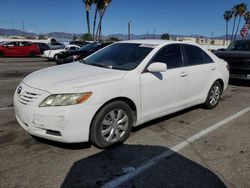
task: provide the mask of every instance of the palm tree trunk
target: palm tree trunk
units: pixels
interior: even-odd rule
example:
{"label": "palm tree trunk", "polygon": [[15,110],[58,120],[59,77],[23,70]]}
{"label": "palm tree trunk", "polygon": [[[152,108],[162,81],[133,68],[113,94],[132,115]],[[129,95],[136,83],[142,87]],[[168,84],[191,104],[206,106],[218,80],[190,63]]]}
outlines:
{"label": "palm tree trunk", "polygon": [[232,32],[231,37],[231,43],[233,40],[234,33],[235,27],[236,17],[235,15],[234,19]]}
{"label": "palm tree trunk", "polygon": [[102,30],[102,26],[100,25],[99,33],[98,40],[101,41],[101,36]]}
{"label": "palm tree trunk", "polygon": [[241,20],[242,16],[240,16],[239,19],[238,24],[234,38],[235,41],[239,28],[239,27]]}
{"label": "palm tree trunk", "polygon": [[106,10],[106,8],[104,8],[102,12],[100,14],[98,26],[96,33],[96,38],[99,38],[100,34],[101,26],[103,17]]}
{"label": "palm tree trunk", "polygon": [[93,31],[92,38],[95,42],[96,39],[95,34],[96,25],[97,13],[98,11],[96,7],[94,18],[93,25]]}
{"label": "palm tree trunk", "polygon": [[86,11],[86,16],[87,26],[88,34],[92,34],[90,32],[90,26],[89,15],[89,11]]}
{"label": "palm tree trunk", "polygon": [[228,35],[228,19],[226,22],[226,43],[225,43],[227,47]]}

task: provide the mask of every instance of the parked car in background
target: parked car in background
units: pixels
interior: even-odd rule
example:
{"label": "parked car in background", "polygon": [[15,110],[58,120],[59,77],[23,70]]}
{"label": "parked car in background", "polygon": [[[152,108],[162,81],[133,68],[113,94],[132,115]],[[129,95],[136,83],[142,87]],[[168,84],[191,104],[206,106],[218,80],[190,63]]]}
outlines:
{"label": "parked car in background", "polygon": [[45,53],[43,52],[50,49],[49,45],[45,43],[39,42],[35,42],[32,44],[35,44],[40,50],[41,54]]}
{"label": "parked car in background", "polygon": [[83,41],[70,41],[69,44],[72,44],[76,45],[81,46],[81,47],[86,45],[90,43],[89,42]]}
{"label": "parked car in background", "polygon": [[250,80],[250,40],[238,40],[233,42],[232,42],[228,48],[227,49],[223,49],[217,50],[217,51],[213,53],[220,58],[223,59],[228,62],[230,69],[230,78],[242,79],[246,80]]}
{"label": "parked car in background", "polygon": [[36,45],[26,41],[14,41],[12,42],[4,42],[0,44],[0,57],[25,57],[29,56],[30,57],[34,57],[40,54],[40,50],[39,49]]}
{"label": "parked car in background", "polygon": [[75,51],[64,51],[59,53],[57,58],[56,61],[57,64],[63,64],[72,62],[80,60],[101,49],[113,43],[109,42],[101,43],[93,42],[95,43],[90,43],[86,45]]}
{"label": "parked car in background", "polygon": [[44,52],[42,57],[47,58],[49,60],[57,60],[59,53],[63,52],[64,51],[74,51],[80,49],[80,46],[74,45],[67,45],[64,49],[48,50],[47,50]]}
{"label": "parked car in background", "polygon": [[78,62],[40,70],[29,75],[17,86],[14,97],[15,114],[18,122],[26,131],[33,135],[56,141],[68,143],[92,141],[98,147],[105,148],[115,144],[124,142],[129,136],[132,127],[165,115],[173,113],[195,105],[202,104],[209,109],[216,107],[223,92],[227,88],[229,77],[228,64],[210,52],[194,44],[179,42],[159,40],[121,41],[106,47]]}
{"label": "parked car in background", "polygon": [[49,45],[49,46],[51,50],[61,49],[65,48],[65,45],[62,43],[56,42],[54,42]]}

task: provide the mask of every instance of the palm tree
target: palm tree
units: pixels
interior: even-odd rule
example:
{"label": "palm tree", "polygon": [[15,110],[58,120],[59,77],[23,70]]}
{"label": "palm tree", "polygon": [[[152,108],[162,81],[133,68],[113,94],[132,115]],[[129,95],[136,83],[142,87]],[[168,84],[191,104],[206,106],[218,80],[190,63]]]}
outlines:
{"label": "palm tree", "polygon": [[231,42],[233,39],[234,32],[235,28],[235,25],[236,19],[238,15],[237,11],[238,5],[235,5],[232,9],[232,11],[234,19],[232,32],[231,37]]}
{"label": "palm tree", "polygon": [[247,10],[247,5],[244,3],[240,3],[242,4],[237,5],[237,11],[236,9],[238,16],[239,14],[239,19],[238,24],[234,38],[234,40],[235,40],[238,33],[239,27],[242,17],[243,15],[244,17],[244,15]]}
{"label": "palm tree", "polygon": [[234,13],[230,10],[226,10],[228,11],[225,11],[223,16],[226,22],[226,42],[227,44],[228,36],[228,23],[231,18],[232,18],[233,14]]}
{"label": "palm tree", "polygon": [[96,40],[95,33],[96,26],[96,22],[98,10],[99,4],[101,1],[102,0],[93,0],[93,2],[95,5],[95,10],[93,24],[93,29],[92,36],[93,40]]}
{"label": "palm tree", "polygon": [[[244,16],[244,20],[247,22],[245,23],[249,22],[250,22],[250,12],[248,11],[247,11]],[[247,23],[249,24],[250,24],[250,23]]]}
{"label": "palm tree", "polygon": [[99,21],[97,30],[96,35],[96,39],[98,36],[98,40],[100,40],[101,36],[102,24],[102,20],[106,11],[107,8],[110,4],[112,0],[101,0],[98,4],[98,8],[97,8],[99,15]]}
{"label": "palm tree", "polygon": [[90,29],[90,21],[89,14],[91,6],[93,2],[92,0],[83,0],[83,2],[85,5],[86,16],[87,26],[88,34],[91,34]]}

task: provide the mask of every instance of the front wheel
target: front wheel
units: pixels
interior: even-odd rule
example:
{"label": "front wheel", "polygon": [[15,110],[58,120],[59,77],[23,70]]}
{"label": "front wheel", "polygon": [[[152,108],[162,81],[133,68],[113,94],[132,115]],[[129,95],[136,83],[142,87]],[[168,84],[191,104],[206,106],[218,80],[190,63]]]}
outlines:
{"label": "front wheel", "polygon": [[218,81],[214,82],[214,83],[210,89],[206,100],[205,105],[206,108],[211,109],[215,108],[219,102],[222,92],[222,87],[219,81]]}
{"label": "front wheel", "polygon": [[0,57],[4,57],[4,53],[2,52],[0,52]]}
{"label": "front wheel", "polygon": [[110,146],[115,144],[122,143],[128,138],[131,131],[133,120],[132,110],[128,104],[122,101],[116,101],[109,103],[102,108],[101,109],[95,116],[91,125],[90,136],[91,141],[97,146],[101,148],[106,148]]}

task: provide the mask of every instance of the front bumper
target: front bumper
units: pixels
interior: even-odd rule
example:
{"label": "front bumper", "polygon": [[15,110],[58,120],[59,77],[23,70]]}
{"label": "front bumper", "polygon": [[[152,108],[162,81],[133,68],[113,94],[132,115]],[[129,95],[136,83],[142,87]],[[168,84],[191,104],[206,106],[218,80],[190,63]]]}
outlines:
{"label": "front bumper", "polygon": [[[44,91],[32,88],[23,83],[21,84],[23,92],[18,95],[16,90],[14,97],[14,106],[16,118],[18,122],[26,131],[32,135],[40,137],[47,139],[66,143],[70,143],[85,142],[89,140],[89,130],[92,119],[99,106],[89,106],[84,104],[68,106],[50,107],[39,107],[39,105],[46,97],[50,95],[49,93]],[[29,101],[24,98],[28,90],[28,93],[37,94],[36,98]]]}

